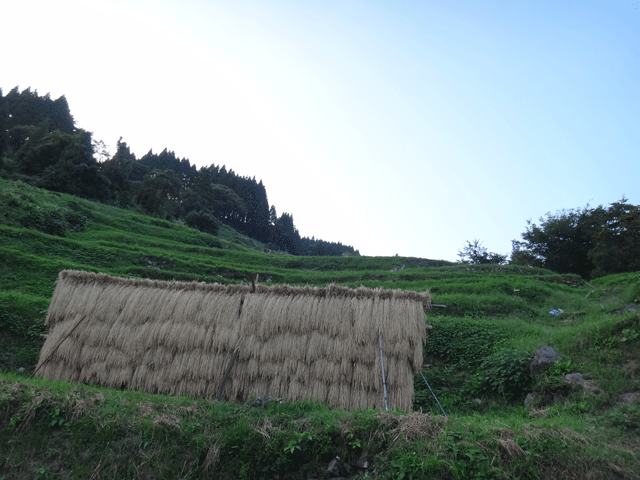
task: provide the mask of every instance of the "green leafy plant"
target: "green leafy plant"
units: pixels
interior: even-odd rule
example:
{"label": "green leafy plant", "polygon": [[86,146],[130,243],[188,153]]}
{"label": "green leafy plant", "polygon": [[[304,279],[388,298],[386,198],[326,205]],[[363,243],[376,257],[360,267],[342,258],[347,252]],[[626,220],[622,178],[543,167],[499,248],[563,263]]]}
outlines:
{"label": "green leafy plant", "polygon": [[462,440],[460,433],[453,432],[452,442],[447,443],[445,447],[451,455],[447,465],[452,477],[460,480],[469,478],[480,479],[488,479],[499,478],[501,475],[500,469],[492,465],[491,459],[479,445]]}
{"label": "green leafy plant", "polygon": [[566,361],[557,361],[552,364],[547,371],[549,375],[556,376],[562,376],[573,372],[574,368],[570,360]]}
{"label": "green leafy plant", "polygon": [[312,434],[308,431],[301,432],[295,432],[294,438],[290,440],[284,448],[284,451],[292,455],[295,451],[300,451],[308,445],[314,438]]}
{"label": "green leafy plant", "polygon": [[620,342],[624,343],[625,342],[631,342],[639,338],[640,336],[640,332],[636,330],[627,328],[622,330],[621,335],[622,333],[622,339],[621,337]]}
{"label": "green leafy plant", "polygon": [[65,426],[69,426],[69,422],[66,419],[59,407],[54,407],[49,413],[49,426],[58,426],[62,427]]}
{"label": "green leafy plant", "polygon": [[50,468],[48,467],[38,467],[34,469],[35,476],[33,477],[36,479],[46,479],[51,478],[52,473]]}
{"label": "green leafy plant", "polygon": [[393,451],[390,462],[389,477],[397,480],[401,480],[405,479],[410,480],[421,478],[433,478],[433,474],[437,473],[440,461],[435,457],[425,457],[414,450],[398,448]]}
{"label": "green leafy plant", "polygon": [[611,425],[622,428],[624,430],[636,430],[640,429],[640,405],[626,405],[624,406],[616,406],[607,412],[606,417]]}
{"label": "green leafy plant", "polygon": [[433,330],[429,334],[429,341],[424,349],[425,357],[431,356],[459,363],[463,361],[471,365],[476,365],[492,352],[495,344],[506,336],[506,332],[496,324],[488,322],[478,322],[467,318],[463,319],[457,318],[432,319]]}
{"label": "green leafy plant", "polygon": [[348,430],[344,433],[346,433],[346,442],[349,447],[354,450],[358,449],[362,447],[362,441],[357,437],[356,436],[354,432],[350,430]]}
{"label": "green leafy plant", "polygon": [[483,391],[491,394],[505,396],[509,398],[519,397],[527,390],[531,387],[532,379],[528,366],[529,360],[529,355],[524,355],[516,350],[508,349],[503,349],[485,358],[481,364],[475,377],[478,381],[477,386]]}

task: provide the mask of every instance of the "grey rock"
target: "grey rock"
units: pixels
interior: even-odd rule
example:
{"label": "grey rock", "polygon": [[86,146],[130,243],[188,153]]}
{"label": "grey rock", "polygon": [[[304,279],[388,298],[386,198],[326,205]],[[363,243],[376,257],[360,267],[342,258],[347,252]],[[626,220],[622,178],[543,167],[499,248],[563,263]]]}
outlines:
{"label": "grey rock", "polygon": [[534,393],[529,393],[525,398],[524,403],[525,407],[530,407],[534,405],[539,398],[539,395]]}
{"label": "grey rock", "polygon": [[621,405],[629,405],[639,398],[640,398],[640,393],[636,392],[632,392],[634,393],[627,393],[620,395],[618,404]]}
{"label": "grey rock", "polygon": [[332,459],[327,468],[328,472],[334,475],[339,475],[341,472],[341,463],[342,463],[340,459],[336,457],[336,458]]}
{"label": "grey rock", "polygon": [[347,463],[343,462],[340,458],[336,456],[329,464],[327,470],[332,474],[336,476],[341,476],[350,474],[352,468]]}
{"label": "grey rock", "polygon": [[609,313],[616,315],[632,312],[637,312],[639,308],[637,304],[630,304],[625,306],[616,308],[611,310],[610,311]]}
{"label": "grey rock", "polygon": [[561,361],[562,359],[560,355],[551,347],[547,346],[542,346],[535,350],[535,351],[532,355],[530,363],[530,372],[534,375],[544,372],[551,365],[557,361]]}
{"label": "grey rock", "polygon": [[355,461],[355,466],[361,469],[368,469],[371,465],[371,463],[369,459],[369,456],[366,451],[363,451],[356,462]]}
{"label": "grey rock", "polygon": [[568,374],[561,378],[564,382],[572,386],[580,386],[588,392],[594,394],[598,394],[602,391],[597,387],[593,381],[589,380],[583,378],[582,374],[576,372]]}
{"label": "grey rock", "polygon": [[272,398],[266,395],[262,395],[262,396],[257,397],[254,401],[250,403],[249,407],[259,407],[266,408],[273,402],[282,403],[282,399],[280,398]]}
{"label": "grey rock", "polygon": [[614,303],[619,301],[619,299],[618,297],[600,296],[599,299],[600,301],[608,303]]}

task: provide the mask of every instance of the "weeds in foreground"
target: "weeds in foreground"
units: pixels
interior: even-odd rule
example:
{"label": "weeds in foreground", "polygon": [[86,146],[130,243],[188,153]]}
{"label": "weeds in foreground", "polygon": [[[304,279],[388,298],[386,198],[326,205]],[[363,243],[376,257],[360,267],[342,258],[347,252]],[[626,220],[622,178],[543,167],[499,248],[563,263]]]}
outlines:
{"label": "weeds in foreground", "polygon": [[[523,407],[513,408],[499,415],[476,415],[447,418],[416,412],[409,414],[368,411],[343,412],[310,402],[283,403],[273,402],[266,407],[221,403],[200,399],[179,398],[38,380],[5,374],[0,379],[0,453],[3,459],[0,472],[6,479],[26,476],[90,478],[100,471],[101,478],[304,478],[322,475],[330,460],[338,456],[351,465],[352,473],[359,471],[383,478],[535,478],[555,472],[556,478],[588,478],[596,474],[601,478],[637,478],[640,470],[636,446],[623,435],[606,435],[592,424],[565,412],[557,411],[541,418]],[[617,428],[632,431],[638,428],[639,411],[636,405],[610,412],[606,420]],[[367,458],[367,467],[356,468],[356,459]]]}

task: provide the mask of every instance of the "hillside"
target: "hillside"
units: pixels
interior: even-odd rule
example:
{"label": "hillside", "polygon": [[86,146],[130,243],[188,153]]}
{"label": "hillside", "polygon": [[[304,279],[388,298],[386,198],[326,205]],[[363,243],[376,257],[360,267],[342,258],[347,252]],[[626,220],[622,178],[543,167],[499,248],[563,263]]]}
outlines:
{"label": "hillside", "polygon": [[[388,478],[640,478],[639,444],[640,408],[638,401],[640,366],[640,272],[604,277],[588,283],[573,275],[557,275],[547,270],[514,266],[474,266],[413,258],[391,257],[308,257],[271,253],[266,246],[222,225],[216,237],[172,222],[0,179],[0,410],[0,479],[21,478],[329,478],[338,476]],[[426,321],[433,326],[426,348],[423,374],[446,413],[446,419],[420,375],[415,378],[414,412],[383,414],[372,411],[342,412],[304,401],[282,404],[264,399],[237,405],[182,397],[176,398],[29,378],[42,347],[43,322],[59,271],[77,269],[116,275],[164,280],[246,283],[258,276],[260,283],[325,286],[331,284],[431,291],[433,304]],[[551,345],[563,358],[545,373],[532,377],[527,364],[535,348]],[[564,375],[581,372],[588,388],[565,383]],[[326,469],[337,454],[346,464],[332,473]],[[527,395],[535,399],[532,406],[523,406]]]}

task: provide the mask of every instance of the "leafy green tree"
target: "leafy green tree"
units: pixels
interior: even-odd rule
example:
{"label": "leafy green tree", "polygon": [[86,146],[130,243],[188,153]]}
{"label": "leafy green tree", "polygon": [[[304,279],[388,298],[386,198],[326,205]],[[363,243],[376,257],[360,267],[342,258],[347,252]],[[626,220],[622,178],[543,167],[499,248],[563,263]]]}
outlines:
{"label": "leafy green tree", "polygon": [[59,130],[65,133],[72,133],[76,130],[75,125],[75,121],[71,115],[69,106],[65,96],[62,96],[55,100],[51,99],[49,93],[43,97],[39,97],[37,102],[39,111],[38,113],[41,118],[38,123],[43,123],[48,126],[50,131]]}
{"label": "leafy green tree", "polygon": [[192,228],[195,228],[203,232],[212,234],[213,235],[217,235],[221,223],[213,216],[205,212],[199,210],[197,211],[192,211],[184,217],[186,225]]}
{"label": "leafy green tree", "polygon": [[482,241],[475,239],[472,241],[466,241],[467,245],[462,248],[458,253],[460,263],[467,263],[475,265],[484,264],[505,264],[507,259],[506,255],[491,252],[487,252],[486,248],[482,246]]}
{"label": "leafy green tree", "polygon": [[268,242],[272,233],[266,189],[261,181],[257,183],[255,178],[237,176],[232,170],[227,171],[225,166],[219,167],[212,165],[208,168],[214,177],[214,182],[224,185],[234,191],[242,200],[246,207],[246,212],[232,212],[228,214],[221,220],[240,232],[264,242]]}
{"label": "leafy green tree", "polygon": [[593,273],[595,277],[616,273],[630,272],[640,270],[640,207],[627,204],[627,199],[623,197],[620,201],[612,203],[607,209],[599,208],[598,214],[604,221],[594,236],[594,246],[589,253],[589,257],[595,266]]}
{"label": "leafy green tree", "polygon": [[196,167],[191,165],[188,159],[179,159],[174,152],[165,148],[160,154],[155,154],[150,150],[147,154],[140,158],[139,163],[150,171],[155,170],[161,171],[165,170],[173,172],[180,180],[182,184],[182,189],[186,189],[190,187],[196,178],[197,172]]}
{"label": "leafy green tree", "polygon": [[269,215],[269,223],[271,226],[275,226],[278,218],[276,209],[275,205],[270,206]]}
{"label": "leafy green tree", "polygon": [[6,100],[3,96],[2,90],[0,87],[0,170],[2,169],[4,156],[8,149],[9,143],[9,139],[8,132],[10,116],[8,105]]}
{"label": "leafy green tree", "polygon": [[24,126],[29,125],[33,125],[44,126],[48,132],[58,130],[64,133],[71,134],[75,132],[75,122],[70,112],[69,106],[66,98],[62,96],[56,100],[52,100],[48,94],[44,96],[39,96],[37,91],[32,91],[28,88],[19,93],[17,86],[6,95],[5,100],[10,115],[9,122],[9,129],[20,125]]}
{"label": "leafy green tree", "polygon": [[22,172],[31,177],[33,184],[51,190],[104,201],[109,197],[109,182],[100,172],[93,156],[93,148],[90,133],[78,128],[72,135],[55,130],[38,139],[29,139],[18,152],[18,165]]}
{"label": "leafy green tree", "polygon": [[[133,206],[138,183],[131,179],[136,163],[136,157],[130,150],[129,146],[120,138],[117,143],[115,155],[109,159],[99,164],[101,171],[110,182],[112,187],[112,200],[117,205],[121,207],[128,207]],[[141,178],[145,178],[143,174]]]}
{"label": "leafy green tree", "polygon": [[227,187],[217,184],[206,184],[202,185],[197,185],[185,191],[181,198],[181,205],[183,216],[193,211],[203,211],[214,215],[219,218],[223,219],[235,212],[246,213],[246,208],[242,199]]}
{"label": "leafy green tree", "polygon": [[106,143],[102,140],[93,140],[92,145],[94,153],[94,156],[97,156],[97,163],[103,163],[111,158],[111,155],[109,151],[109,148]]}
{"label": "leafy green tree", "polygon": [[35,137],[39,127],[31,126],[33,127],[22,127],[26,135],[25,140],[17,155],[18,164],[22,172],[30,176],[38,176],[43,173],[46,168],[54,166],[59,161],[66,149],[74,145],[75,141],[73,135],[67,134],[57,130],[48,134],[41,135],[39,139]]}
{"label": "leafy green tree", "polygon": [[292,215],[284,212],[278,219],[274,228],[273,227],[270,243],[274,244],[279,248],[284,251],[294,255],[299,255],[301,252],[301,240],[299,232],[295,227]]}
{"label": "leafy green tree", "polygon": [[245,178],[241,189],[239,195],[244,201],[247,207],[246,222],[243,230],[245,234],[262,241],[267,241],[269,237],[269,204],[267,198],[266,189],[261,181],[257,183],[255,177],[251,179]]}
{"label": "leafy green tree", "polygon": [[593,208],[587,206],[582,209],[561,210],[553,214],[547,213],[546,218],[540,218],[540,225],[527,221],[527,230],[522,235],[522,241],[512,241],[511,263],[528,265],[546,268],[559,273],[574,273],[588,279],[594,276],[640,270],[640,216],[637,206],[627,204],[627,199],[623,197],[620,201],[612,203],[607,207],[600,206]]}
{"label": "leafy green tree", "polygon": [[174,217],[178,210],[181,185],[180,179],[172,172],[168,171],[153,171],[145,176],[142,182],[139,186],[135,199],[137,203],[148,213],[166,219]]}
{"label": "leafy green tree", "polygon": [[583,209],[560,210],[554,214],[547,213],[545,218],[539,218],[539,225],[527,220],[527,230],[521,234],[523,241],[512,241],[513,249],[511,257],[511,263],[518,264],[525,264],[538,267],[546,268],[558,273],[574,273],[588,279],[595,266],[589,256],[589,252],[594,246],[593,235],[599,221],[594,214],[594,210],[588,206]]}

